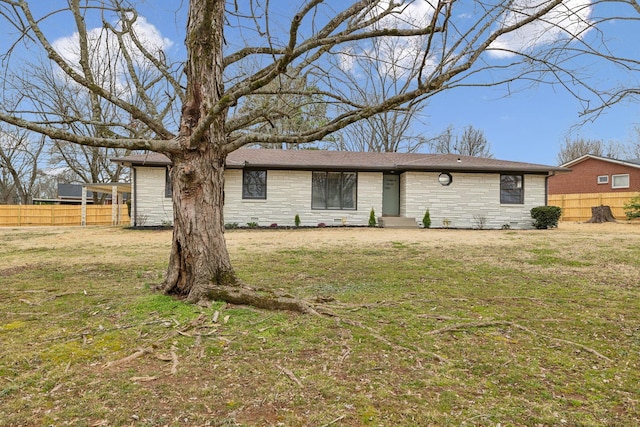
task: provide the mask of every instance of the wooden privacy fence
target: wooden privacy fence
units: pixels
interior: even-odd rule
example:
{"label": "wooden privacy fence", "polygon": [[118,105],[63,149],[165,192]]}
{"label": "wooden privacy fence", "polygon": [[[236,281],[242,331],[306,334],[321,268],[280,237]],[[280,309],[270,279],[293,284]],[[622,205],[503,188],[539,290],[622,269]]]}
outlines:
{"label": "wooden privacy fence", "polygon": [[[82,225],[82,205],[0,205],[0,226],[77,226]],[[86,225],[118,225],[129,224],[130,220],[126,205],[116,205],[116,214],[114,218],[114,210],[112,205],[87,205],[86,210]]]}
{"label": "wooden privacy fence", "polygon": [[553,195],[548,195],[548,205],[562,207],[562,212],[561,221],[586,221],[590,219],[592,215],[591,208],[603,205],[610,206],[613,214],[616,219],[621,220],[627,219],[624,210],[624,206],[632,198],[640,194],[637,192],[617,192],[615,193],[593,193],[575,194]]}

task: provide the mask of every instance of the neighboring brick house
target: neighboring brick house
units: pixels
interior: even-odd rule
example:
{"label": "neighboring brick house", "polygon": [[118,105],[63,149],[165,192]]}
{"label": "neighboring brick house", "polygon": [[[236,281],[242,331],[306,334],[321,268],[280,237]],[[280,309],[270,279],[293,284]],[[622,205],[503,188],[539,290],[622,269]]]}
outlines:
{"label": "neighboring brick house", "polygon": [[[239,149],[229,155],[226,162],[224,218],[227,223],[291,226],[297,213],[303,226],[330,225],[368,225],[371,208],[382,219],[383,225],[400,224],[416,227],[429,208],[433,227],[470,228],[502,228],[532,228],[530,209],[547,203],[547,179],[551,174],[568,170],[560,167],[447,154],[367,153],[312,150]],[[173,222],[171,184],[169,178],[170,160],[163,155],[150,153],[112,160],[131,168],[132,198],[132,226],[151,226]]]}
{"label": "neighboring brick house", "polygon": [[571,173],[560,173],[549,178],[548,187],[549,195],[570,194],[626,192],[640,192],[640,160],[625,161],[591,155],[586,155],[562,165],[562,167],[571,169]]}

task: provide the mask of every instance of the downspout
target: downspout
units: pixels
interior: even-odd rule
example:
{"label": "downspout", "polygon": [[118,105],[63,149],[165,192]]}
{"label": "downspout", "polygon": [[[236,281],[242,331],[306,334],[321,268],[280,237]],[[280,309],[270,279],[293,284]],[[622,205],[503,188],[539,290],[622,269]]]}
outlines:
{"label": "downspout", "polygon": [[544,205],[547,206],[548,206],[548,182],[549,178],[555,175],[555,172],[552,171],[548,173],[548,174],[545,178],[545,196]]}

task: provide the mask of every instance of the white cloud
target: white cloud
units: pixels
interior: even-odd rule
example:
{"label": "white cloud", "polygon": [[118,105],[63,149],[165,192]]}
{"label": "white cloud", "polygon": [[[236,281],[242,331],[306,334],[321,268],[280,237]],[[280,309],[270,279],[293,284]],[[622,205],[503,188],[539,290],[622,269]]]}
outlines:
{"label": "white cloud", "polygon": [[[87,36],[89,45],[90,61],[93,72],[100,79],[99,84],[106,85],[114,84],[118,86],[124,83],[124,76],[127,72],[121,49],[116,36],[111,32],[101,27],[88,30]],[[133,26],[136,36],[145,49],[157,56],[173,45],[173,41],[163,37],[158,29],[143,17],[138,17]],[[52,44],[53,48],[76,70],[80,71],[80,58],[79,35],[77,32],[69,36],[55,40]],[[137,68],[147,66],[148,61],[130,38],[126,36],[124,40],[127,50]],[[121,30],[121,22],[115,25],[117,30]]]}
{"label": "white cloud", "polygon": [[380,0],[373,13],[378,15],[384,13],[392,3],[394,5],[392,13],[384,17],[380,22],[384,27],[397,28],[402,28],[423,27],[429,23],[432,17],[434,10],[434,6],[432,6],[431,1],[425,0],[412,0],[408,1],[386,0]]}
{"label": "white cloud", "polygon": [[[403,75],[408,75],[415,64],[416,58],[424,48],[423,44],[424,36],[416,36],[414,37],[388,37],[377,43],[376,49],[362,45],[358,47],[351,46],[343,49],[339,56],[340,68],[357,76],[364,71],[358,66],[358,59],[368,62],[375,61],[381,71],[401,79]],[[376,27],[404,29],[422,28],[428,25],[432,18],[434,11],[431,0],[411,0],[407,1],[389,0],[380,0],[369,18],[383,14],[392,6],[392,12],[386,15],[375,24]]]}
{"label": "white cloud", "polygon": [[[542,19],[537,20],[499,38],[491,45],[490,54],[495,57],[502,58],[513,56],[515,52],[525,52],[540,46],[551,44],[560,40],[572,38],[582,38],[589,31],[592,8],[591,0],[567,0],[553,9]],[[512,6],[510,11],[503,16],[502,25],[507,26],[513,25],[529,16],[548,4],[548,0],[542,0],[534,4],[529,0],[517,0]]]}

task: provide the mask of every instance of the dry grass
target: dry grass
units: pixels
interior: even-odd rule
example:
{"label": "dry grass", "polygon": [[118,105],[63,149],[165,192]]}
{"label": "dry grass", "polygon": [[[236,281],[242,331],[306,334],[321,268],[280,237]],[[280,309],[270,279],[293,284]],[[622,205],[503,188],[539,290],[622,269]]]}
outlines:
{"label": "dry grass", "polygon": [[327,307],[338,316],[322,318],[215,304],[207,308],[192,306],[149,292],[149,285],[162,279],[170,242],[170,232],[125,230],[117,228],[0,228],[0,425],[174,426],[183,425],[312,425],[317,426],[406,425],[637,425],[640,421],[640,224],[567,224],[554,231],[483,231],[351,229],[230,231],[226,236],[236,268],[245,281],[309,298],[328,297]]}

